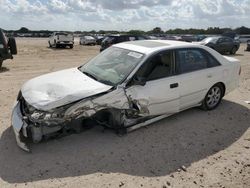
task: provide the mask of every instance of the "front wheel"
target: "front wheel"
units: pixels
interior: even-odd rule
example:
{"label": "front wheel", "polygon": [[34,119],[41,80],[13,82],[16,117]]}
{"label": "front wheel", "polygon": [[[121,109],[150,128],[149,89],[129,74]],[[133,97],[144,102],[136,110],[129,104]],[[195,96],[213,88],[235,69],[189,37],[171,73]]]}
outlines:
{"label": "front wheel", "polygon": [[215,85],[211,88],[210,89],[206,95],[202,103],[202,109],[207,110],[212,110],[216,108],[220,103],[223,96],[224,90],[222,86],[220,85],[222,84],[217,84]]}

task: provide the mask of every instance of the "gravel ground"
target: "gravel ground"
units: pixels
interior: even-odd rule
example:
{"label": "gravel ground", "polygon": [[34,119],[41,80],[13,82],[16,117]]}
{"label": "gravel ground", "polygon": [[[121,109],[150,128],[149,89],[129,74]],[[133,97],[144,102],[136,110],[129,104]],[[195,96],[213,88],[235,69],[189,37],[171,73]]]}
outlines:
{"label": "gravel ground", "polygon": [[167,187],[207,187],[250,188],[250,105],[243,101],[250,101],[250,52],[244,52],[245,47],[244,43],[234,57],[238,58],[241,62],[242,69],[240,87],[225,97],[220,106],[214,111],[206,112],[195,108],[180,113],[121,137],[111,132],[98,127],[79,134],[72,135],[38,144],[32,146],[32,153],[25,153],[16,146],[14,135],[10,126],[10,120],[13,103],[22,84],[29,79],[50,72],[81,65],[89,59],[99,53],[99,46],[81,46],[77,43],[73,49],[49,49],[46,39],[17,39],[18,49],[18,55],[12,60],[5,61],[0,72],[0,181],[0,187],[68,187],[72,188],[77,187],[156,187],[160,188]]}

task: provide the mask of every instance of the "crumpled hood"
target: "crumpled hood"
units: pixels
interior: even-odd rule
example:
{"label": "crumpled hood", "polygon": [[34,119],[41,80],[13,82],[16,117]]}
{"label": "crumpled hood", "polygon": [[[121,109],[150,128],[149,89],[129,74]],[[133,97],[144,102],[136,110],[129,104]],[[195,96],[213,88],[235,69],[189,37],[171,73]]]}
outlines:
{"label": "crumpled hood", "polygon": [[112,88],[112,86],[106,85],[95,80],[89,77],[81,72],[76,68],[71,68],[73,69],[68,69],[56,72],[43,75],[30,80],[24,84],[21,90],[23,96],[27,103],[40,110],[44,110],[45,111],[68,104],[75,101],[103,92],[107,91]]}

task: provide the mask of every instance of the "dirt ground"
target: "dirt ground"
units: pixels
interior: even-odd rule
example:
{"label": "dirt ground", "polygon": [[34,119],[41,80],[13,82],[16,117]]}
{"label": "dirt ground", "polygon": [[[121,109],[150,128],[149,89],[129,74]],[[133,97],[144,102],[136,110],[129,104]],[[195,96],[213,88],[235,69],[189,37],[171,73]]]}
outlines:
{"label": "dirt ground", "polygon": [[243,101],[250,101],[250,52],[244,52],[246,45],[241,45],[240,49],[234,57],[238,58],[241,62],[242,68],[240,87],[225,97],[221,104],[216,110],[207,112],[196,109],[191,109],[172,116],[152,125],[120,137],[115,134],[100,127],[81,133],[32,145],[32,153],[26,153],[17,147],[10,124],[11,113],[13,104],[19,90],[24,82],[34,77],[50,72],[81,65],[89,59],[99,53],[99,46],[81,46],[77,43],[74,49],[49,49],[46,39],[17,39],[18,49],[18,55],[12,60],[5,61],[0,72],[0,172],[0,187],[61,187],[98,187],[102,188],[109,187],[184,187],[188,188],[203,187],[250,188],[250,105]]}

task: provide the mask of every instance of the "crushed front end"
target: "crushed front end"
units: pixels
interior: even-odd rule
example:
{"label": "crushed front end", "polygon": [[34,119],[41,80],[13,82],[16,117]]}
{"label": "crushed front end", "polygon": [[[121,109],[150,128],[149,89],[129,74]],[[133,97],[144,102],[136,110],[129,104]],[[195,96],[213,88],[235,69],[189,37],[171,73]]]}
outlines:
{"label": "crushed front end", "polygon": [[[72,122],[72,118],[64,118],[64,113],[67,106],[60,107],[56,109],[49,111],[41,111],[36,109],[27,103],[24,98],[19,96],[14,107],[12,114],[12,125],[15,135],[18,146],[24,150],[29,152],[30,150],[27,143],[31,140],[34,144],[40,142],[43,138],[47,138],[58,135],[58,134],[62,134],[62,130],[69,127],[77,129],[81,124],[81,122],[77,122],[77,119]],[[73,122],[74,126],[70,126]]]}

